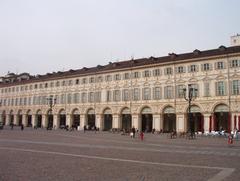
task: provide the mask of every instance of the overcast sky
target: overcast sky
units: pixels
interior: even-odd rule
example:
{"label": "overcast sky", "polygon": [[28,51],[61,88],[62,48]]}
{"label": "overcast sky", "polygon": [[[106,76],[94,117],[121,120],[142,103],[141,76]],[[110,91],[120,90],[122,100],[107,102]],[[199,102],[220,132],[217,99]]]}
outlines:
{"label": "overcast sky", "polygon": [[239,11],[240,5],[240,0],[0,0],[0,76],[6,75],[8,71],[16,73],[28,72],[34,75],[39,74],[44,74],[48,72],[68,70],[107,64],[109,62],[132,59],[131,57],[138,58],[154,56],[164,56],[171,52],[180,53],[189,52],[195,49],[203,50],[216,48],[221,45],[230,46],[230,36],[240,33],[240,15]]}

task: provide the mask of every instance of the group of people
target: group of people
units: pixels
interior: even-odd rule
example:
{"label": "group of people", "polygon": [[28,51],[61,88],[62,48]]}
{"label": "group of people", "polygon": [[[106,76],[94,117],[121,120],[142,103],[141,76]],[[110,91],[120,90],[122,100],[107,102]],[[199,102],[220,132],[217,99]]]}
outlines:
{"label": "group of people", "polygon": [[[130,137],[133,138],[135,138],[136,134],[136,132],[138,132],[138,130],[136,130],[133,126],[130,133]],[[143,141],[144,135],[145,134],[141,131],[139,134],[139,136],[141,140],[142,141]]]}

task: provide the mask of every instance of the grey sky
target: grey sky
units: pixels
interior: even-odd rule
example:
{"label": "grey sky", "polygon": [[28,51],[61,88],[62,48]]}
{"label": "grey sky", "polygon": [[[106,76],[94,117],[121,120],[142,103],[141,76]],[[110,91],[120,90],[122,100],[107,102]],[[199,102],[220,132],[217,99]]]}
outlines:
{"label": "grey sky", "polygon": [[125,60],[132,57],[137,58],[156,56],[164,56],[171,52],[180,53],[192,51],[196,48],[202,50],[216,48],[221,45],[230,46],[230,36],[240,32],[240,15],[239,10],[240,4],[240,0],[0,0],[0,76],[5,75],[8,71],[16,73],[29,72],[32,74],[44,74],[48,72],[67,70],[106,64],[110,61]]}

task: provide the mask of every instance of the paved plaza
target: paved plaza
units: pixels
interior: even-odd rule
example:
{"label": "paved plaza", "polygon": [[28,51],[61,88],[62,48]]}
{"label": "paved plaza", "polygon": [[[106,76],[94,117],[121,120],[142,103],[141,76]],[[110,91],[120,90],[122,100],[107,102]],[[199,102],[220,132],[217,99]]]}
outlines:
{"label": "paved plaza", "polygon": [[196,181],[201,180],[221,180],[236,181],[240,180],[240,141],[234,141],[233,145],[229,147],[226,138],[208,137],[198,137],[194,140],[190,140],[183,138],[171,139],[166,135],[161,135],[145,134],[144,141],[141,141],[138,137],[132,140],[130,137],[106,132],[87,132],[56,130],[49,131],[39,129],[25,128],[23,132],[16,126],[13,131],[9,127],[5,127],[4,130],[0,130],[0,180],[4,181],[49,180],[111,180],[128,181],[137,180],[141,181],[154,180],[192,180]]}

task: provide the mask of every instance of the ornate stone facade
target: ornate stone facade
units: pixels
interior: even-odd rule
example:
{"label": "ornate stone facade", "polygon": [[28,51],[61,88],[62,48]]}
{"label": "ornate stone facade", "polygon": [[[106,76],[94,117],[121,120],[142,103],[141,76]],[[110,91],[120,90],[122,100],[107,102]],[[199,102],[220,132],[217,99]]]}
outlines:
{"label": "ornate stone facade", "polygon": [[[224,129],[229,131],[240,127],[240,46],[228,47],[221,46],[217,49],[204,51],[195,50],[194,52],[177,55],[172,53],[165,57],[142,59],[111,63],[105,66],[99,66],[92,68],[85,68],[78,70],[72,70],[65,72],[50,73],[40,76],[30,76],[26,79],[16,81],[8,77],[10,81],[0,83],[0,98],[1,104],[0,111],[0,119],[7,125],[13,123],[17,125],[22,124],[26,126],[43,127],[51,127],[58,128],[66,126],[78,126],[82,127],[87,124],[89,128],[95,126],[103,130],[108,130],[114,128],[128,130],[133,126],[138,129],[144,131],[161,130],[167,132],[175,130],[179,132],[187,131],[189,128],[189,119],[193,120],[195,131],[203,132]],[[190,85],[199,91],[193,93],[196,97],[191,104],[191,114],[188,114],[188,103],[184,98],[184,90]],[[52,108],[49,104],[49,97],[52,96]]]}

